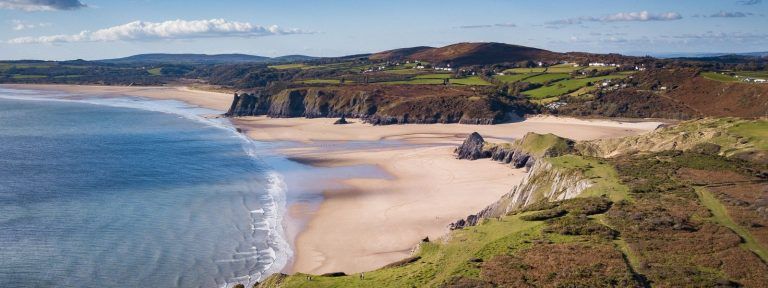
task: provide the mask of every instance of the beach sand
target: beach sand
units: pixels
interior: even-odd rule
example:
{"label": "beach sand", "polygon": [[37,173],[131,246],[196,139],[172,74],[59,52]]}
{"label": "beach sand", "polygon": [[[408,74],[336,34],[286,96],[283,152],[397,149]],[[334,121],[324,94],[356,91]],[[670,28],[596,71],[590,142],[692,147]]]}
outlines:
{"label": "beach sand", "polygon": [[[584,120],[549,116],[530,118],[520,122],[495,125],[420,124],[380,126],[367,125],[356,119],[348,119],[354,123],[346,125],[332,125],[336,119],[305,119],[301,118],[277,119],[262,117],[245,117],[232,121],[256,141],[294,141],[315,144],[283,149],[279,151],[300,162],[319,166],[376,165],[391,176],[386,178],[350,178],[339,180],[345,187],[324,192],[325,199],[316,210],[302,210],[310,217],[304,229],[294,241],[295,257],[292,267],[286,267],[287,272],[323,273],[340,271],[354,273],[374,269],[409,256],[411,250],[425,237],[436,239],[448,232],[447,224],[479,211],[507,192],[524,177],[526,172],[485,159],[473,161],[458,160],[453,157],[453,148],[472,132],[478,132],[489,141],[510,141],[528,132],[549,133],[578,140],[626,136],[651,131],[661,122],[642,122],[632,123],[601,120]],[[229,107],[232,96],[228,94],[190,90],[182,87],[162,87],[158,88],[45,85],[4,85],[9,88],[57,90],[83,94],[99,94],[126,95],[178,100],[223,112]],[[406,144],[387,148],[369,147],[342,149],[322,149],[324,141],[375,141],[390,140]]]}

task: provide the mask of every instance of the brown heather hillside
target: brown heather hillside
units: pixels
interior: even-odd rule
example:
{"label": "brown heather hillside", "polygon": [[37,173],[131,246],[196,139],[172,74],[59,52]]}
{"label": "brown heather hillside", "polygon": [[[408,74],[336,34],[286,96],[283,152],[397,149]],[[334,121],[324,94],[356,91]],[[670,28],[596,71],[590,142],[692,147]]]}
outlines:
{"label": "brown heather hillside", "polygon": [[741,117],[754,118],[768,115],[768,85],[732,82],[723,82],[707,79],[700,75],[700,70],[695,68],[678,68],[674,69],[653,69],[635,74],[623,82],[629,86],[623,89],[602,93],[591,99],[566,98],[568,104],[556,110],[563,115],[643,118],[647,117],[658,118],[687,119],[702,117]]}
{"label": "brown heather hillside", "polygon": [[499,63],[533,60],[555,60],[562,54],[541,49],[515,45],[490,42],[492,43],[460,43],[438,48],[430,48],[418,47],[386,51],[374,54],[369,58],[373,60],[395,60],[399,59],[418,60],[434,63],[448,63],[455,66],[478,65],[485,65]]}
{"label": "brown heather hillside", "polygon": [[423,46],[419,46],[417,47],[401,48],[397,49],[389,50],[377,53],[370,56],[369,55],[369,59],[374,60],[392,60],[405,59],[411,56],[412,54],[427,50],[434,49],[433,47]]}

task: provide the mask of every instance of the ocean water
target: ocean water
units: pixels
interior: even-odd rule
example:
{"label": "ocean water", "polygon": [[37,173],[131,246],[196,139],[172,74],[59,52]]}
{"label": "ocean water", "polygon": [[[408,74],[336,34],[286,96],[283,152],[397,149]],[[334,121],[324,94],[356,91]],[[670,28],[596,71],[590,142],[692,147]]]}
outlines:
{"label": "ocean water", "polygon": [[260,153],[267,144],[249,141],[228,125],[226,120],[208,119],[199,116],[210,112],[173,101],[149,101],[132,98],[97,99],[81,98],[73,100],[46,92],[30,92],[0,89],[0,287],[223,287],[238,283],[251,283],[264,275],[280,271],[292,255],[281,226],[282,208],[285,204],[285,183]]}

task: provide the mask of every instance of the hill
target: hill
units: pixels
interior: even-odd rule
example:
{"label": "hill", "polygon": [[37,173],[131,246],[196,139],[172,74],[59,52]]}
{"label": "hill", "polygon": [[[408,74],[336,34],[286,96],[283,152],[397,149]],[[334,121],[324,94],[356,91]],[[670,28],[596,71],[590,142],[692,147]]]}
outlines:
{"label": "hill", "polygon": [[146,64],[164,63],[165,64],[221,64],[244,63],[290,62],[311,60],[316,58],[314,57],[302,55],[288,55],[274,58],[243,54],[215,54],[211,55],[205,54],[176,54],[155,53],[151,54],[140,54],[122,58],[99,60],[97,62],[116,64],[135,64],[139,63]]}
{"label": "hill", "polygon": [[459,43],[438,48],[426,47],[416,47],[392,50],[376,53],[371,55],[370,59],[375,60],[390,60],[405,59],[426,61],[432,63],[441,63],[450,64],[455,66],[476,65],[483,65],[507,62],[546,60],[555,59],[562,54],[541,49],[523,46],[491,42],[489,43]]}

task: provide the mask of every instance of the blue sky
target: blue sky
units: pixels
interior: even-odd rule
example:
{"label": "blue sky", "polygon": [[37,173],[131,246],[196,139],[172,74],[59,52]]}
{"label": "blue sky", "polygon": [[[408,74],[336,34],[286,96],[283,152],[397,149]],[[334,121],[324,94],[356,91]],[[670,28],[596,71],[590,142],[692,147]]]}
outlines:
{"label": "blue sky", "polygon": [[179,53],[243,53],[270,56],[301,54],[317,56],[336,56],[423,45],[442,46],[458,42],[493,41],[537,47],[557,51],[615,52],[633,54],[683,52],[744,52],[768,50],[768,1],[755,0],[667,1],[513,1],[509,0],[377,1],[257,1],[136,0],[122,1],[88,0],[0,0],[0,59],[100,59],[154,52]]}

